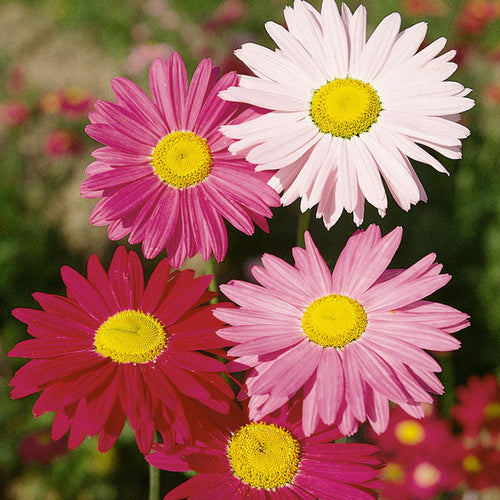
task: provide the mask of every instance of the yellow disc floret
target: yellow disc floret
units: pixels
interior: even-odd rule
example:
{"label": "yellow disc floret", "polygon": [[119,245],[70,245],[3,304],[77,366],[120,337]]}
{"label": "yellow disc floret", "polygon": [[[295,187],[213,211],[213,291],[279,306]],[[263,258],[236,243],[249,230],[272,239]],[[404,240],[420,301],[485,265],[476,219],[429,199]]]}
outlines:
{"label": "yellow disc floret", "polygon": [[277,425],[258,422],[245,425],[232,435],[228,445],[227,455],[233,472],[235,476],[254,488],[273,489],[291,483],[298,469],[300,458],[300,445],[287,429]]}
{"label": "yellow disc floret", "polygon": [[404,420],[395,425],[395,434],[398,440],[403,444],[412,446],[420,443],[424,440],[425,436],[425,430],[421,424],[413,420]]}
{"label": "yellow disc floret", "polygon": [[155,359],[165,348],[167,340],[167,334],[162,324],[154,317],[141,311],[131,310],[125,310],[117,313],[108,318],[99,328],[96,332],[94,340],[94,345],[97,352],[119,363],[146,363]]}
{"label": "yellow disc floret", "polygon": [[315,92],[312,99],[310,110],[310,116],[319,129],[324,133],[328,133],[334,136],[349,139],[364,132],[367,132],[376,121],[382,109],[380,98],[374,88],[369,84],[356,79],[347,78],[343,79],[338,78],[324,85]]}
{"label": "yellow disc floret", "polygon": [[173,187],[180,189],[195,185],[202,181],[210,174],[212,165],[212,157],[210,149],[206,140],[192,132],[184,131],[175,131],[162,138],[152,152],[152,164],[157,175],[165,182]]}
{"label": "yellow disc floret", "polygon": [[302,318],[302,328],[309,340],[324,347],[331,347],[342,348],[349,343],[359,338],[366,328],[367,324],[367,315],[363,308],[357,301],[346,296],[332,294],[317,299],[308,306],[305,311]]}
{"label": "yellow disc floret", "polygon": [[470,454],[463,459],[463,460],[462,464],[465,471],[472,473],[476,473],[481,472],[482,468],[482,464],[480,460],[479,460],[477,456]]}
{"label": "yellow disc floret", "polygon": [[500,402],[492,402],[488,404],[487,404],[484,409],[484,414],[487,420],[488,419],[492,419],[499,418],[500,416]]}

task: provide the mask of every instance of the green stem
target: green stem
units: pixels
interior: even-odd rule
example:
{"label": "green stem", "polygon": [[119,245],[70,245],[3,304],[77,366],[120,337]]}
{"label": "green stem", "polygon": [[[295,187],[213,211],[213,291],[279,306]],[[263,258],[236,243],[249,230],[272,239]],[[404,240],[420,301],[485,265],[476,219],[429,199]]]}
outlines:
{"label": "green stem", "polygon": [[157,468],[149,464],[149,500],[160,500],[160,469]]}
{"label": "green stem", "polygon": [[304,245],[304,234],[307,230],[309,226],[310,214],[310,210],[305,210],[307,211],[303,213],[299,212],[297,232],[296,246],[303,247]]}
{"label": "green stem", "polygon": [[[215,257],[212,255],[206,262],[205,268],[205,272],[208,274],[212,274],[213,277],[208,288],[211,291],[218,292],[217,285],[215,270],[216,265],[215,264]],[[219,299],[216,297],[209,302],[212,303],[217,303]]]}

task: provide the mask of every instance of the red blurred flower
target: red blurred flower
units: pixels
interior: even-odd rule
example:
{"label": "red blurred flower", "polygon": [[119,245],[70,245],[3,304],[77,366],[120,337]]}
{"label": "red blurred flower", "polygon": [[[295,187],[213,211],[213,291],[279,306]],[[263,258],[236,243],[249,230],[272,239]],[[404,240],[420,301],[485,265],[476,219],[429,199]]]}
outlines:
{"label": "red blurred flower", "polygon": [[464,34],[475,35],[479,34],[485,30],[490,22],[500,16],[500,5],[498,1],[494,0],[470,0],[463,5],[457,21],[457,29]]}
{"label": "red blurred flower", "polygon": [[489,448],[482,446],[475,446],[466,453],[462,461],[463,473],[463,477],[468,487],[478,490],[489,488],[493,486],[500,486],[500,450]]}
{"label": "red blurred flower", "polygon": [[411,16],[420,17],[426,16],[435,17],[441,17],[447,14],[448,10],[448,6],[446,2],[442,0],[403,0],[402,8],[405,12]]}
{"label": "red blurred flower", "polygon": [[491,436],[495,437],[500,434],[500,387],[495,375],[489,374],[480,379],[477,375],[470,377],[466,386],[461,386],[456,389],[456,395],[458,402],[452,409],[452,415],[455,419],[462,427],[465,436],[477,437],[481,430],[485,429]]}
{"label": "red blurred flower", "polygon": [[69,450],[66,436],[56,441],[51,440],[51,433],[50,429],[46,429],[30,433],[21,440],[19,448],[19,452],[21,459],[25,464],[32,463],[39,463],[47,466],[56,456],[61,456],[67,454]]}
{"label": "red blurred flower", "polygon": [[497,105],[500,104],[500,82],[496,82],[485,87],[483,91],[484,96],[492,103]]}
{"label": "red blurred flower", "polygon": [[30,115],[30,110],[28,106],[24,101],[18,100],[13,100],[0,103],[0,125],[4,125],[10,128],[16,127],[26,122]]}
{"label": "red blurred flower", "polygon": [[82,150],[82,144],[78,136],[74,133],[65,129],[53,130],[45,139],[43,150],[48,157],[59,157],[76,155]]}
{"label": "red blurred flower", "polygon": [[461,442],[452,434],[449,422],[435,415],[431,414],[419,420],[410,417],[401,409],[396,407],[391,410],[389,427],[386,432],[380,435],[371,434],[372,442],[381,448],[381,457],[387,464],[380,477],[384,482],[383,497],[387,499],[401,500],[428,499],[434,498],[438,493],[453,490],[460,484],[462,469],[462,461],[464,454]]}

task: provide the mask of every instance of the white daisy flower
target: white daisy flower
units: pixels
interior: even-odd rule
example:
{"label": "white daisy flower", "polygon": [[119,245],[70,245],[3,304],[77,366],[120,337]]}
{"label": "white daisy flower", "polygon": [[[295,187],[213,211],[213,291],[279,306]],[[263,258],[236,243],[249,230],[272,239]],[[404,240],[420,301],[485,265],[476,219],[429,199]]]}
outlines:
{"label": "white daisy flower", "polygon": [[327,229],[334,225],[344,209],[352,214],[357,225],[363,221],[365,199],[377,208],[381,216],[385,215],[387,203],[384,181],[398,205],[406,211],[420,200],[426,201],[426,195],[409,159],[429,164],[440,172],[448,173],[442,164],[427,151],[433,150],[448,158],[461,158],[461,140],[469,135],[469,130],[458,122],[461,113],[471,108],[475,102],[465,96],[471,91],[459,83],[445,80],[458,68],[453,61],[454,49],[439,56],[447,40],[440,38],[419,51],[427,31],[426,23],[420,23],[400,32],[401,17],[396,13],[386,16],[366,41],[366,9],[361,5],[353,14],[344,3],[339,12],[334,0],[324,0],[320,13],[305,1],[296,0],[293,7],[286,7],[284,13],[288,29],[273,22],[266,23],[266,29],[279,48],[273,51],[253,43],[246,43],[234,53],[254,72],[255,76],[240,76],[239,86],[233,86],[219,93],[225,100],[248,103],[270,111],[258,118],[238,124],[222,127],[223,134],[238,140],[229,147],[233,153],[245,153],[247,160],[257,165],[255,169],[275,171],[270,183],[282,196],[282,205],[289,205],[300,197],[302,212],[317,205],[317,218],[323,217]]}

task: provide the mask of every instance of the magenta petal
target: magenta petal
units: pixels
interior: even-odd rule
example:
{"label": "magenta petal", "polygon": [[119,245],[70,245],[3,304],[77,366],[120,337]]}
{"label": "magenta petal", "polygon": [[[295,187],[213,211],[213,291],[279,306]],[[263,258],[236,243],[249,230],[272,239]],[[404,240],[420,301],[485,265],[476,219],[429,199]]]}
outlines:
{"label": "magenta petal", "polygon": [[102,123],[90,124],[85,129],[86,133],[95,140],[124,152],[140,155],[146,157],[151,155],[154,145],[153,146],[145,144],[125,134]]}

